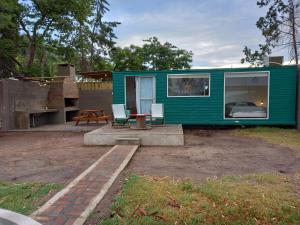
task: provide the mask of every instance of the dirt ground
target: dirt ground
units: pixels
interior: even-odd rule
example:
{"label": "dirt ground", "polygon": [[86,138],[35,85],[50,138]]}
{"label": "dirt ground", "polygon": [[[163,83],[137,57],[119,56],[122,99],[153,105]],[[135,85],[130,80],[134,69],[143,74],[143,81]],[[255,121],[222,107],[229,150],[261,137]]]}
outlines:
{"label": "dirt ground", "polygon": [[[86,224],[98,224],[99,219],[110,215],[109,209],[113,199],[120,190],[127,174],[132,173],[140,175],[163,176],[168,176],[176,178],[189,178],[200,182],[211,176],[235,175],[265,172],[277,172],[291,174],[300,170],[299,149],[295,149],[269,144],[257,138],[251,138],[232,136],[229,130],[197,130],[185,129],[185,146],[179,147],[141,147],[135,155],[125,171],[121,174],[108,193],[98,206],[90,220]],[[83,132],[10,132],[8,133],[0,133],[0,181],[38,181],[64,184],[72,180],[108,150],[111,147],[88,147],[83,145]]]}
{"label": "dirt ground", "polygon": [[293,149],[269,144],[259,139],[255,138],[238,137],[230,135],[230,130],[190,130],[185,130],[185,146],[181,147],[141,147],[135,155],[127,168],[115,183],[105,197],[97,207],[93,215],[86,225],[97,225],[101,219],[110,215],[109,208],[114,197],[120,192],[124,178],[128,174],[132,173],[140,175],[165,176],[184,179],[189,178],[200,182],[209,177],[219,177],[225,175],[239,175],[266,172],[277,172],[287,174],[291,174],[300,170],[300,158],[295,155],[299,154],[300,149]]}
{"label": "dirt ground", "polygon": [[134,173],[143,175],[168,176],[179,178],[190,178],[200,181],[208,177],[214,176],[235,175],[264,172],[293,173],[300,170],[300,158],[295,156],[298,150],[269,144],[259,139],[233,136],[229,134],[230,130],[185,130],[185,146],[173,148],[165,147],[142,147],[133,159],[129,166],[128,170]]}
{"label": "dirt ground", "polygon": [[34,181],[52,183],[59,183],[63,184],[67,183],[75,178],[109,149],[109,147],[88,147],[83,145],[83,133],[78,132],[74,133],[68,132],[10,132],[6,133],[0,133],[0,181],[12,181],[16,182],[27,181]]}

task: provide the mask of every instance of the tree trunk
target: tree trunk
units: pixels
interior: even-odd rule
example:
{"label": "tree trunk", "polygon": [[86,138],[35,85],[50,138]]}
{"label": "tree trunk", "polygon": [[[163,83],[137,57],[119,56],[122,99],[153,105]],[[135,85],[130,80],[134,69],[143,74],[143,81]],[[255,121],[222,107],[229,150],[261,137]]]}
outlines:
{"label": "tree trunk", "polygon": [[297,33],[296,26],[296,16],[295,12],[296,8],[295,4],[293,4],[292,13],[292,20],[293,18],[292,25],[292,33],[293,37],[292,38],[294,51],[296,64],[297,66],[297,93],[296,100],[297,98],[296,105],[296,126],[299,131],[300,131],[300,65],[298,65],[298,57],[297,40],[297,36],[296,38]]}
{"label": "tree trunk", "polygon": [[90,55],[90,64],[91,70],[94,70],[94,65],[93,61],[94,55],[94,44],[93,40],[91,44]]}
{"label": "tree trunk", "polygon": [[41,76],[44,77],[45,73],[44,69],[45,71],[45,50],[44,48],[40,51],[42,51],[39,62],[39,66],[41,69]]}
{"label": "tree trunk", "polygon": [[34,40],[31,41],[28,51],[29,49],[28,55],[28,59],[26,68],[28,69],[33,65],[34,57],[35,59],[36,48],[36,44]]}
{"label": "tree trunk", "polygon": [[291,15],[292,29],[292,42],[294,54],[296,65],[298,65],[298,54],[297,43],[297,39],[296,34],[297,36],[296,22],[296,18],[295,11],[296,7],[294,3],[291,3],[291,13],[290,17]]}
{"label": "tree trunk", "polygon": [[297,70],[297,96],[296,107],[297,105],[296,110],[296,125],[298,126],[296,126],[299,131],[300,131],[300,65],[298,65],[297,68],[298,72]]}

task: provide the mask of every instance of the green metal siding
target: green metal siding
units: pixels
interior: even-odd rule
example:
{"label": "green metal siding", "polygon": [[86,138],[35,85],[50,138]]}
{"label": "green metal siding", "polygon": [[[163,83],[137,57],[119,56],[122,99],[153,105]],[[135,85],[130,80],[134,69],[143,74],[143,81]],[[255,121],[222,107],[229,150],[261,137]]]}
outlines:
{"label": "green metal siding", "polygon": [[[177,124],[204,125],[235,125],[239,124],[244,125],[295,125],[296,97],[296,92],[297,70],[296,66],[284,66],[280,67],[247,68],[231,69],[192,70],[162,71],[123,72],[117,72],[113,73],[113,103],[125,103],[124,76],[155,76],[156,80],[156,103],[164,103],[165,111],[166,123]],[[257,71],[270,71],[269,104],[269,119],[224,119],[224,73],[229,72],[254,72]],[[211,77],[210,92],[210,97],[167,97],[167,74],[194,74],[205,73],[210,73]]]}

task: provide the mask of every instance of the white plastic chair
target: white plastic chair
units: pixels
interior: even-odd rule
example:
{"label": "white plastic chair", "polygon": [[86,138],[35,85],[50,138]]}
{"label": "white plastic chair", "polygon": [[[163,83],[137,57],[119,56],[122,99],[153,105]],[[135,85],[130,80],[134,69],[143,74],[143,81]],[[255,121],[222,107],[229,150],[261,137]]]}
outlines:
{"label": "white plastic chair", "polygon": [[116,124],[120,124],[124,125],[128,123],[128,118],[125,111],[125,105],[123,104],[112,104],[112,108],[114,120],[112,124],[114,126]]}
{"label": "white plastic chair", "polygon": [[164,126],[165,122],[164,117],[164,108],[162,103],[155,103],[157,104],[152,104],[151,107],[151,122],[152,126],[154,125],[153,122],[153,120],[162,120],[162,124],[160,125]]}

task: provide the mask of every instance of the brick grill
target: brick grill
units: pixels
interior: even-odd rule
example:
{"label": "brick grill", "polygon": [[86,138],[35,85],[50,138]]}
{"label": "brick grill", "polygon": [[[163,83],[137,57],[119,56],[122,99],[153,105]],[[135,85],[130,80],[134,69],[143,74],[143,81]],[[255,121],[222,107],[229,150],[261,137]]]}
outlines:
{"label": "brick grill", "polygon": [[57,119],[56,123],[64,123],[71,120],[75,116],[79,113],[79,90],[76,84],[75,77],[75,69],[73,65],[67,64],[62,64],[58,66],[58,77],[50,84],[50,88],[48,96],[48,108],[56,108],[59,112],[59,116],[55,119]]}

